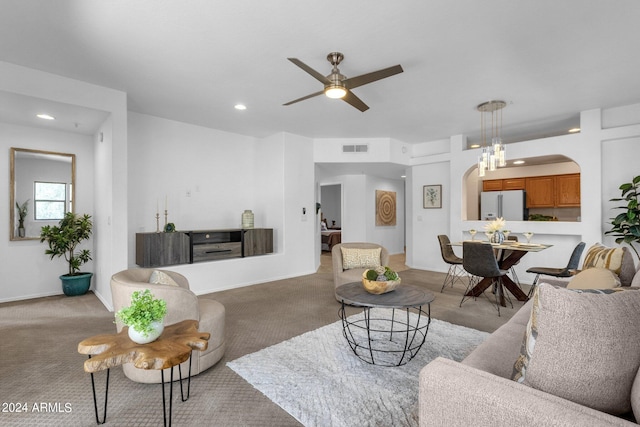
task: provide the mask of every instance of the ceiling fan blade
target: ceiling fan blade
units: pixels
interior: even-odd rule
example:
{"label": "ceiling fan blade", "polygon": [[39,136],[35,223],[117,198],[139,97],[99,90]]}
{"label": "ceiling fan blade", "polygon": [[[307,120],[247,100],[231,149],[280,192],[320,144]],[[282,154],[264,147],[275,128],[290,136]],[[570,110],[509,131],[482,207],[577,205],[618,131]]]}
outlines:
{"label": "ceiling fan blade", "polygon": [[286,103],[282,105],[287,106],[304,100],[323,94],[324,92],[324,90],[322,90],[300,98],[294,100]]}
{"label": "ceiling fan blade", "polygon": [[403,72],[401,65],[394,66],[383,69],[344,80],[344,84],[350,89],[356,88],[363,85],[398,74]]}
{"label": "ceiling fan blade", "polygon": [[290,61],[305,71],[319,81],[324,84],[329,84],[330,82],[328,78],[323,75],[302,62],[299,59],[295,58],[286,58]]}
{"label": "ceiling fan blade", "polygon": [[348,103],[352,106],[363,112],[369,109],[369,107],[359,98],[352,92],[348,90],[347,89],[347,94],[341,99]]}

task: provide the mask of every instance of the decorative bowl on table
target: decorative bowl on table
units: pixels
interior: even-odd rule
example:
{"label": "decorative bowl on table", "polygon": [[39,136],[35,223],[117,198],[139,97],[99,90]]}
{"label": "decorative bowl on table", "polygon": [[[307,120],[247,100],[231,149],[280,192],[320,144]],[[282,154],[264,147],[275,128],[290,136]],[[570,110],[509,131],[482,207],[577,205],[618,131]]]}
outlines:
{"label": "decorative bowl on table", "polygon": [[393,291],[401,282],[401,280],[397,273],[387,267],[382,266],[375,269],[369,269],[364,272],[362,276],[362,282],[366,291],[372,294],[382,294]]}

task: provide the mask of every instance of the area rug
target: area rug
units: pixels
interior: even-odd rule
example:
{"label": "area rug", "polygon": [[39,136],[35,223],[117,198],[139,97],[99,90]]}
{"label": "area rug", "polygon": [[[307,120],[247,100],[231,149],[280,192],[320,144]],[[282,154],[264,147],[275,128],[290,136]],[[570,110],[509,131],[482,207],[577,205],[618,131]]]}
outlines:
{"label": "area rug", "polygon": [[[464,358],[490,334],[483,332],[433,319],[423,346],[414,358],[405,365],[396,367],[380,367],[363,362],[351,350],[342,332],[342,323],[339,321],[227,363],[230,368],[305,426],[340,427],[363,426],[418,426],[418,401],[419,371],[429,362],[439,356],[459,361]],[[390,309],[387,314],[377,314],[382,317],[391,315]]]}

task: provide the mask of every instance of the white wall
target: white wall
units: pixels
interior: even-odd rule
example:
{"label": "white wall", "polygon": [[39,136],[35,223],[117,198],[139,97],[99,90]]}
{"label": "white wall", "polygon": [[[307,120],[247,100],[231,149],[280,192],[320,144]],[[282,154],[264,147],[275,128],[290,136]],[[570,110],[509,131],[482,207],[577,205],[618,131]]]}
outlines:
{"label": "white wall", "polygon": [[[94,272],[93,287],[95,293],[105,304],[111,301],[109,282],[112,273],[126,267],[127,249],[126,243],[127,223],[127,202],[126,198],[127,182],[126,94],[119,91],[0,61],[0,90],[41,99],[103,111],[111,115],[102,128],[105,137],[99,138],[99,134],[93,135],[93,160],[83,161],[83,167],[95,166],[79,185],[91,185],[87,192],[91,197],[78,198],[78,211],[92,215],[94,220],[93,239],[94,244],[93,261]],[[24,246],[11,246],[11,253],[20,258],[18,263],[7,263],[9,274],[20,278],[14,282],[24,284],[13,289],[0,291],[0,301],[63,293],[57,275],[52,273],[55,263],[42,264],[35,253],[43,249],[39,243],[16,242]],[[46,142],[42,147],[28,147],[56,151]],[[0,248],[9,237],[0,235]],[[8,201],[8,195],[3,192],[0,196]],[[0,159],[5,159],[7,154],[2,153]],[[26,249],[37,244],[37,249]],[[78,194],[84,194],[78,189]]]}
{"label": "white wall", "polygon": [[[68,266],[63,258],[57,258],[52,261],[44,252],[47,245],[36,240],[9,241],[9,209],[0,209],[0,247],[3,258],[5,286],[0,287],[0,302],[51,295],[62,294],[62,289],[58,276],[68,273]],[[37,128],[0,123],[0,174],[9,178],[9,148],[14,147],[76,154],[76,199],[75,212],[93,214],[94,208],[93,189],[94,177],[93,172],[94,164],[92,138],[89,136]],[[0,200],[4,201],[3,205],[7,207],[9,198],[9,185],[2,185],[0,189]],[[95,265],[91,262],[82,266],[84,271],[93,271]],[[82,246],[92,250],[91,242]],[[38,229],[34,235],[39,235]]]}
{"label": "white wall", "polygon": [[[254,138],[136,113],[129,113],[129,139],[134,142],[129,146],[129,267],[135,267],[135,232],[156,232],[155,214],[159,204],[160,216],[160,228],[164,227],[164,207],[166,195],[169,222],[175,223],[177,230],[191,230],[240,228],[242,211],[252,209],[256,228],[274,228],[274,254],[248,258],[223,260],[165,267],[188,276],[193,291],[200,294],[314,272],[314,220],[315,212],[313,168],[312,141],[295,135],[280,134],[260,140]],[[303,206],[308,214],[301,214]]]}
{"label": "white wall", "polygon": [[[391,254],[395,254],[404,253],[405,241],[405,185],[404,180],[397,180],[385,179],[373,176],[368,176],[366,182],[366,209],[363,213],[366,221],[367,229],[367,236],[365,241],[378,243],[385,247]],[[396,192],[396,224],[388,226],[377,226],[375,221],[376,217],[376,190]]]}
{"label": "white wall", "polygon": [[[340,183],[342,190],[342,242],[371,242],[381,244],[392,254],[403,253],[405,244],[405,184],[403,180],[395,180],[363,175],[341,175],[333,176],[323,175],[318,171],[317,179],[320,185]],[[392,191],[396,192],[396,226],[375,226],[375,194],[376,190]]]}

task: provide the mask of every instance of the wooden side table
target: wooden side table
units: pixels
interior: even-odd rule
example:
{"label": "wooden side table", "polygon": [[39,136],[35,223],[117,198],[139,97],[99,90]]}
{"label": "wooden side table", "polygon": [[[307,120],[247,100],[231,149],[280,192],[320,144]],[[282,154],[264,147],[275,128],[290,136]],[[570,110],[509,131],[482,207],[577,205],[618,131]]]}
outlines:
{"label": "wooden side table", "polygon": [[[106,422],[109,376],[110,368],[119,366],[125,363],[133,363],[136,368],[160,370],[162,381],[163,408],[164,426],[171,426],[173,383],[173,368],[178,364],[182,402],[188,400],[190,392],[191,366],[191,357],[192,350],[202,351],[207,349],[210,333],[198,332],[198,320],[185,320],[175,324],[166,326],[162,334],[156,341],[146,344],[138,344],[130,340],[128,336],[128,327],[124,327],[120,333],[98,335],[84,340],[78,344],[78,353],[89,355],[84,364],[84,370],[91,374],[92,390],[97,425]],[[103,417],[101,421],[99,417],[94,378],[94,373],[103,370],[107,370]],[[189,373],[186,399],[183,392],[182,376],[180,364],[186,361],[189,358]],[[164,370],[171,368],[169,399],[169,414],[167,423]]]}

